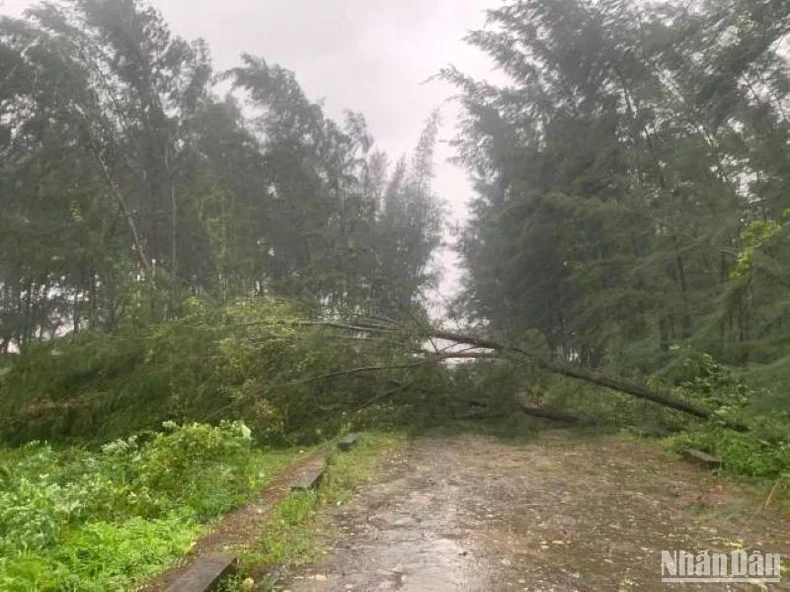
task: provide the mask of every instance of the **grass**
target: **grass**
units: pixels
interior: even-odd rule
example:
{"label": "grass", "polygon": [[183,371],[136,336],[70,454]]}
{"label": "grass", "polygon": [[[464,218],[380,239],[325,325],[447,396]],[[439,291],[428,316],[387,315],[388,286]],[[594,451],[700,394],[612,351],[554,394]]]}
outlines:
{"label": "grass", "polygon": [[298,450],[266,452],[253,446],[247,429],[237,423],[216,427],[197,425],[171,428],[141,444],[134,439],[118,441],[104,447],[100,452],[75,448],[54,448],[38,443],[15,449],[0,449],[0,590],[6,592],[87,591],[127,591],[176,562],[188,551],[196,539],[228,511],[254,497],[271,478],[298,455]]}
{"label": "grass", "polygon": [[319,492],[294,492],[275,506],[254,546],[239,553],[243,575],[226,583],[225,588],[228,592],[256,590],[263,591],[272,590],[274,586],[270,573],[275,569],[281,573],[286,573],[294,568],[319,561],[326,553],[326,546],[339,535],[328,516],[320,510],[325,505],[346,503],[359,487],[375,479],[375,469],[381,458],[396,448],[402,440],[400,435],[380,433],[366,433],[361,435],[357,447],[348,453],[333,451],[328,456],[326,473]]}
{"label": "grass", "polygon": [[257,549],[249,556],[245,558],[244,563],[254,562],[257,569],[275,566],[288,568],[314,561],[320,556],[323,549],[322,541],[329,528],[328,523],[316,519],[318,506],[320,499],[318,494],[310,492],[295,492],[278,505],[264,527],[257,542]]}
{"label": "grass", "polygon": [[[726,467],[712,472],[719,478],[738,488],[741,496],[738,500],[713,508],[695,503],[688,504],[688,508],[698,514],[712,516],[722,519],[736,519],[740,516],[751,515],[756,517],[775,514],[781,517],[790,517],[790,485],[783,479],[749,476],[737,471],[728,471]],[[678,452],[683,446],[691,444],[686,433],[661,438],[645,437],[637,435],[622,429],[618,434],[619,439],[666,452],[678,460],[683,458]],[[646,493],[652,492],[647,488]]]}
{"label": "grass", "polygon": [[374,474],[376,466],[383,455],[394,450],[402,441],[402,435],[390,433],[366,433],[361,435],[357,446],[350,452],[344,453],[333,450],[327,460],[327,471],[321,489],[321,498],[324,503],[343,503],[363,484],[376,478]]}

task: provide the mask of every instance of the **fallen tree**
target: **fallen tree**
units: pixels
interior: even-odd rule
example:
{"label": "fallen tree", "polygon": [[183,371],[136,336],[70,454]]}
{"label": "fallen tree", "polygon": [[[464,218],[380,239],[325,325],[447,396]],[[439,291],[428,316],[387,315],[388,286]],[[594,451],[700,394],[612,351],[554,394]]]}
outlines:
{"label": "fallen tree", "polygon": [[[348,324],[334,321],[310,321],[311,324],[363,334],[387,334],[390,338],[398,336],[405,343],[419,339],[432,342],[436,340],[448,341],[456,345],[465,345],[478,350],[487,350],[498,353],[498,357],[503,357],[528,360],[545,371],[612,390],[655,403],[666,408],[676,410],[706,421],[713,418],[714,412],[695,404],[679,398],[666,391],[657,390],[635,383],[559,362],[548,360],[524,348],[473,335],[439,329],[432,329],[415,332],[393,322],[383,322],[377,319],[372,321],[357,321]],[[440,359],[444,360],[456,358],[488,358],[493,357],[488,353],[451,352],[452,347],[448,347],[440,352],[420,351],[427,361]],[[741,432],[750,431],[747,425],[731,422],[724,425],[729,428]]]}
{"label": "fallen tree", "polygon": [[582,419],[564,411],[549,407],[532,405],[522,402],[521,407],[522,411],[528,415],[542,419],[545,419],[570,425],[579,425],[583,423]]}
{"label": "fallen tree", "polygon": [[436,331],[431,335],[436,339],[440,339],[473,346],[477,348],[498,351],[505,354],[510,353],[527,358],[543,369],[552,373],[590,383],[654,402],[662,406],[678,410],[705,420],[711,419],[712,415],[710,411],[686,401],[677,398],[668,393],[654,390],[641,385],[613,378],[580,368],[546,360],[521,348],[462,334],[444,331]]}

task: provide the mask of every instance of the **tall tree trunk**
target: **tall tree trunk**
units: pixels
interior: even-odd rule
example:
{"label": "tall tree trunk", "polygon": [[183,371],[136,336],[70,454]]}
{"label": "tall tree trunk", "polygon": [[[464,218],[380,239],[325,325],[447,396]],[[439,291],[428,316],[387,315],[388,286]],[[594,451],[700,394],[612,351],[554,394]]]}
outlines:
{"label": "tall tree trunk", "polygon": [[[486,339],[445,331],[433,331],[430,336],[436,339],[442,339],[485,349],[489,349],[505,353],[513,353],[529,359],[540,367],[552,373],[597,385],[653,402],[665,407],[677,410],[705,420],[711,419],[713,414],[709,411],[692,403],[677,398],[669,393],[654,390],[640,385],[617,379],[601,374],[544,359],[521,348],[507,345]],[[744,432],[749,428],[741,424],[732,424],[727,427]]]}
{"label": "tall tree trunk", "polygon": [[151,263],[146,254],[142,238],[138,231],[134,216],[127,206],[126,201],[109,168],[100,153],[91,137],[89,142],[91,151],[113,196],[118,204],[121,212],[125,219],[132,235],[133,246],[143,268],[149,276],[152,268]]}

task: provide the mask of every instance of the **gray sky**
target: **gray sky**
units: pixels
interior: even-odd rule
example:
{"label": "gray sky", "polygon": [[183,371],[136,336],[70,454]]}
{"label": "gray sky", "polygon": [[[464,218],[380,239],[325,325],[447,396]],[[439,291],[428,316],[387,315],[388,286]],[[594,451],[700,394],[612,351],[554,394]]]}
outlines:
{"label": "gray sky", "polygon": [[[177,34],[188,39],[203,37],[210,45],[217,70],[237,65],[240,53],[248,52],[295,71],[300,83],[312,100],[324,98],[327,114],[338,119],[345,108],[364,113],[378,146],[395,158],[413,147],[428,115],[435,107],[442,107],[444,119],[443,140],[451,137],[457,113],[453,105],[443,105],[453,90],[441,82],[422,83],[442,66],[452,64],[467,73],[481,78],[490,75],[489,61],[483,54],[461,42],[464,32],[483,26],[485,9],[497,6],[498,0],[153,0]],[[465,205],[472,193],[464,173],[445,161],[452,155],[448,146],[439,147],[436,191],[449,206],[454,220],[464,219]],[[440,258],[447,274],[441,291],[446,295],[455,289],[458,273],[454,256],[445,252]],[[31,4],[30,0],[0,0],[0,13],[16,15]]]}

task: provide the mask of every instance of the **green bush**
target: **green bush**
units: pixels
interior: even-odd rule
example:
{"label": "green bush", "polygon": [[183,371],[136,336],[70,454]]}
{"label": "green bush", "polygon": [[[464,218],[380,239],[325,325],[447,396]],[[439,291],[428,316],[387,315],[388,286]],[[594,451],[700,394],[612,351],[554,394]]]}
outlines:
{"label": "green bush", "polygon": [[785,476],[790,478],[790,441],[770,441],[762,439],[758,434],[743,434],[731,430],[707,426],[697,430],[671,437],[667,443],[670,448],[677,451],[687,447],[695,448],[714,454],[722,460],[724,470],[739,475],[773,479]]}
{"label": "green bush", "polygon": [[0,485],[0,590],[127,590],[135,582],[158,571],[183,554],[204,526],[252,496],[265,480],[263,455],[253,446],[251,431],[243,424],[224,422],[218,426],[194,424],[180,427],[169,422],[164,432],[149,434],[147,438],[133,437],[106,444],[98,453],[74,448],[60,450],[38,443],[0,453],[0,464],[5,467]]}
{"label": "green bush", "polygon": [[[214,422],[221,418],[242,420],[251,427],[258,440],[269,444],[308,444],[334,435],[349,422],[364,427],[379,421],[399,418],[399,411],[416,401],[420,406],[432,401],[441,372],[427,369],[345,375],[344,369],[414,362],[400,349],[374,339],[363,345],[361,340],[341,339],[329,329],[299,323],[304,316],[295,305],[272,300],[240,301],[221,308],[192,298],[179,307],[182,316],[160,324],[124,326],[112,334],[95,333],[65,337],[27,349],[0,378],[0,440],[15,445],[32,440],[72,443],[110,441],[139,431],[156,430],[165,420],[179,423]],[[392,389],[393,382],[404,385],[402,389]]]}
{"label": "green bush", "polygon": [[[790,477],[790,418],[780,412],[770,417],[754,412],[756,402],[760,401],[761,395],[750,387],[743,376],[733,369],[719,363],[710,355],[686,349],[676,349],[681,369],[679,391],[680,395],[712,410],[714,416],[709,422],[695,424],[688,432],[680,434],[670,439],[668,444],[671,449],[678,450],[688,446],[714,454],[720,458],[726,471],[743,476],[774,479]],[[747,433],[741,433],[727,428],[727,424],[746,424],[751,428]]]}

